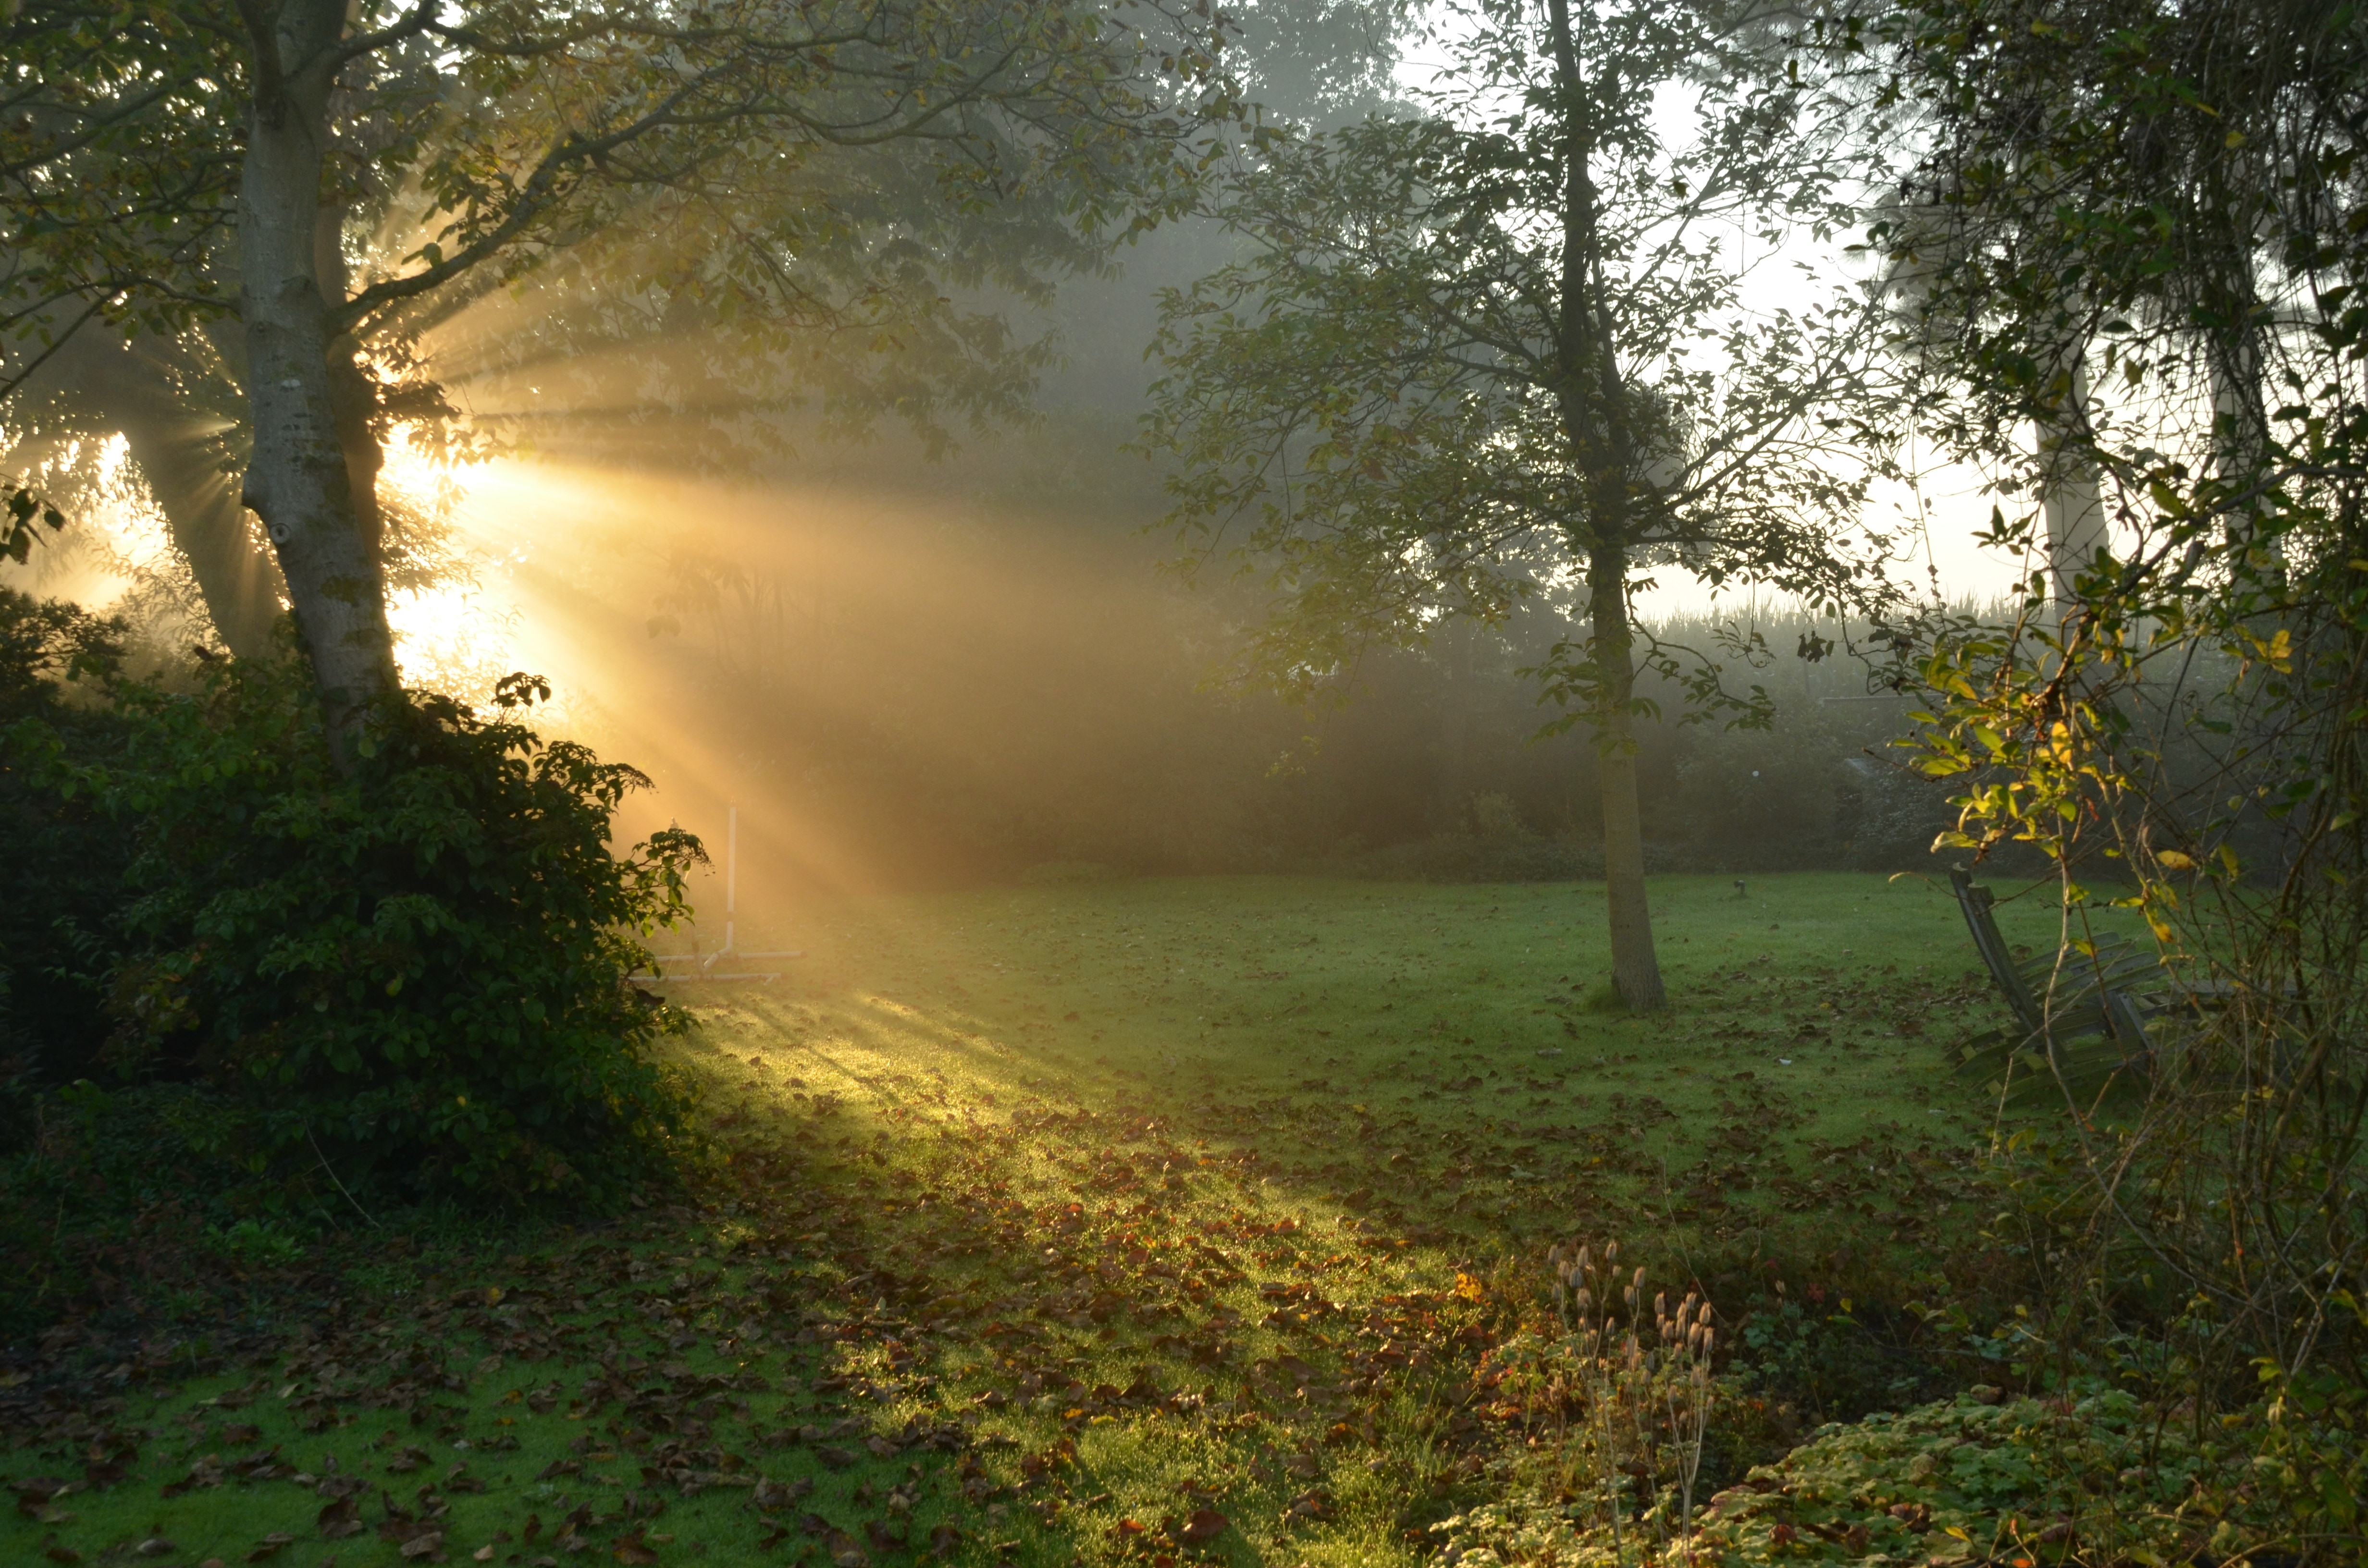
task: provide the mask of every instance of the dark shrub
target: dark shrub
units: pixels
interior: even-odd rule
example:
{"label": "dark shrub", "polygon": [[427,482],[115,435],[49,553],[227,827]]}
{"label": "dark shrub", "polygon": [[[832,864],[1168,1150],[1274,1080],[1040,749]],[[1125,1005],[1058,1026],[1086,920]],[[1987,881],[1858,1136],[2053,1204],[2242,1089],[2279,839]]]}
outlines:
{"label": "dark shrub", "polygon": [[696,839],[670,830],[620,858],[606,845],[614,807],[643,777],[571,743],[541,741],[518,715],[547,686],[523,676],[505,681],[490,717],[438,696],[412,693],[378,714],[350,771],[335,767],[305,673],[294,661],[209,664],[185,692],[118,677],[109,682],[115,739],[97,753],[63,731],[57,711],[33,712],[7,733],[16,786],[62,812],[80,801],[125,852],[107,936],[109,1031],[96,1054],[52,1047],[45,1077],[211,1084],[243,1104],[247,1161],[257,1168],[325,1167],[347,1187],[402,1198],[437,1192],[611,1198],[648,1172],[680,1130],[683,1094],[649,1049],[680,1021],[628,984],[645,935],[683,910],[684,871],[700,854]]}
{"label": "dark shrub", "polygon": [[126,726],[101,700],[103,680],[120,666],[124,624],[0,588],[0,1081],[63,1081],[84,1075],[108,1031],[101,1011],[110,961],[110,926],[123,898],[122,877],[130,858],[121,835],[85,796],[67,796],[54,787],[59,763],[69,756],[92,764],[119,752]]}

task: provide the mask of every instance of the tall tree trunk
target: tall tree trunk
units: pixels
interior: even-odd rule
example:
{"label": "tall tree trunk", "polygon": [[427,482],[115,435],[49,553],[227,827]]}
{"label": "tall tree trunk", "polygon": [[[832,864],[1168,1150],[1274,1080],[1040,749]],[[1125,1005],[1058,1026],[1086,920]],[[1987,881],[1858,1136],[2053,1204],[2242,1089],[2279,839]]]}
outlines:
{"label": "tall tree trunk", "polygon": [[[2237,492],[2248,489],[2256,482],[2269,438],[2263,381],[2263,340],[2248,256],[2221,311],[2232,319],[2229,324],[2206,335],[2206,352],[2214,420],[2214,466],[2216,476]],[[2275,593],[2284,577],[2283,540],[2274,532],[2264,534],[2258,527],[2257,504],[2248,504],[2241,513],[2230,512],[2225,526],[2231,549],[2259,548],[2265,553],[2266,580]]]}
{"label": "tall tree trunk", "polygon": [[1458,619],[1441,629],[1446,646],[1444,691],[1446,710],[1440,740],[1440,760],[1436,793],[1434,832],[1452,835],[1471,828],[1468,767],[1473,710],[1473,647],[1476,635],[1470,622]]}
{"label": "tall tree trunk", "polygon": [[396,676],[381,574],[360,514],[343,434],[354,428],[350,410],[344,419],[332,355],[340,349],[319,274],[319,230],[327,108],[345,17],[344,0],[284,0],[271,31],[256,36],[256,89],[240,196],[239,244],[254,443],[242,499],[263,520],[280,566],[335,745],[349,760],[356,730],[370,704],[394,689]]}
{"label": "tall tree trunk", "polygon": [[59,390],[91,406],[96,422],[119,430],[165,520],[173,542],[192,572],[215,631],[235,656],[260,657],[269,652],[271,629],[280,611],[276,573],[268,557],[254,544],[244,513],[209,441],[203,420],[186,406],[170,369],[154,355],[96,325],[85,327],[63,345],[33,385],[39,391]]}
{"label": "tall tree trunk", "polygon": [[[1602,273],[1600,209],[1590,173],[1590,100],[1567,0],[1548,0],[1547,14],[1564,121],[1563,248],[1557,302],[1558,402],[1588,501],[1584,528],[1590,603],[1589,659],[1596,673],[1598,710],[1594,725],[1605,833],[1606,890],[1615,989],[1626,1007],[1656,1011],[1668,1003],[1652,937],[1646,896],[1632,718],[1628,710],[1634,686],[1633,640],[1626,595],[1633,485],[1640,474]],[[1608,83],[1619,66],[1613,60],[1597,62]]]}
{"label": "tall tree trunk", "polygon": [[2065,372],[2066,385],[2061,413],[2038,422],[2037,437],[2043,468],[2043,501],[2052,593],[2059,629],[2076,606],[2076,577],[2092,566],[2097,552],[2109,543],[2099,469],[2082,447],[2067,444],[2085,427],[2089,403],[2084,349],[2076,346],[2067,351]]}
{"label": "tall tree trunk", "polygon": [[1614,986],[1623,1004],[1633,1010],[1658,1010],[1668,1001],[1656,954],[1646,895],[1633,724],[1628,709],[1634,687],[1633,635],[1628,618],[1625,555],[1618,550],[1600,547],[1590,558],[1588,571],[1591,619],[1590,656],[1596,666],[1603,707],[1595,726],[1605,835],[1605,874]]}
{"label": "tall tree trunk", "polygon": [[[383,463],[383,452],[371,422],[377,408],[373,387],[359,360],[359,345],[349,335],[340,335],[327,348],[333,411],[339,444],[344,455],[357,523],[367,549],[383,576],[384,563],[383,516],[375,487]],[[347,273],[341,245],[347,210],[341,205],[323,205],[316,213],[314,238],[315,275],[324,304],[334,311],[347,301]]]}
{"label": "tall tree trunk", "polygon": [[271,562],[252,545],[244,511],[211,451],[166,410],[132,404],[119,410],[115,420],[165,520],[174,545],[189,566],[217,634],[234,657],[255,659],[269,654],[272,626],[280,612]]}

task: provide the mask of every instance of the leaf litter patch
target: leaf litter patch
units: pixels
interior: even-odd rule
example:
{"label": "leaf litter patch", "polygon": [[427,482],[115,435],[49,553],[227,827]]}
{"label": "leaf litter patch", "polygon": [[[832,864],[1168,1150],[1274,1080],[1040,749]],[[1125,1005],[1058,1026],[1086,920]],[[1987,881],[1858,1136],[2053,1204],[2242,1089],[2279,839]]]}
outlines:
{"label": "leaf litter patch", "polygon": [[[174,1394],[18,1390],[6,1413],[20,1507],[7,1529],[59,1561],[106,1561],[163,1540],[157,1558],[270,1561],[299,1547],[359,1562],[789,1561],[855,1568],[932,1560],[1244,1564],[1280,1551],[1409,1561],[1429,1548],[1431,1525],[1487,1498],[1520,1431],[1497,1416],[1477,1372],[1522,1306],[1479,1285],[1466,1248],[1498,1245],[1523,1213],[1623,1207],[1611,1180],[1639,1176],[1637,1145],[1615,1128],[1655,1108],[1613,1091],[1601,1126],[1473,1114],[1449,1126],[1323,1095],[1246,1104],[1207,1095],[1186,1108],[1195,1137],[1147,1108],[975,1092],[894,1068],[856,1074],[844,1094],[774,1079],[790,1102],[721,1107],[713,1123],[737,1143],[689,1207],[640,1216],[631,1226],[398,1301],[329,1299],[310,1333]],[[1727,1081],[1736,1128],[1766,1127],[1783,1098],[1743,1073]],[[1277,1203],[1271,1181],[1338,1192],[1342,1214]]]}
{"label": "leaf litter patch", "polygon": [[[677,1208],[539,1257],[512,1257],[492,1280],[375,1302],[332,1296],[293,1341],[160,1395],[136,1383],[10,1390],[6,1474],[17,1503],[0,1544],[57,1561],[279,1561],[302,1550],[361,1562],[663,1562],[720,1553],[859,1568],[879,1563],[1076,1555],[1161,1567],[1247,1556],[1242,1519],[1262,1515],[1276,1540],[1339,1517],[1322,1477],[1349,1449],[1371,1448],[1411,1375],[1433,1373],[1442,1392],[1486,1337],[1468,1301],[1416,1290],[1353,1298],[1382,1243],[1325,1256],[1299,1216],[1268,1211],[1239,1176],[1176,1146],[1155,1119],[1023,1112],[984,1140],[953,1124],[910,1141],[911,1167],[888,1173],[849,1138],[830,1161],[757,1144],[728,1161],[698,1210]],[[1105,1138],[1095,1180],[1066,1194],[1034,1191],[1013,1166],[1052,1133]],[[1124,1449],[1145,1440],[1201,1468],[1146,1496]]]}

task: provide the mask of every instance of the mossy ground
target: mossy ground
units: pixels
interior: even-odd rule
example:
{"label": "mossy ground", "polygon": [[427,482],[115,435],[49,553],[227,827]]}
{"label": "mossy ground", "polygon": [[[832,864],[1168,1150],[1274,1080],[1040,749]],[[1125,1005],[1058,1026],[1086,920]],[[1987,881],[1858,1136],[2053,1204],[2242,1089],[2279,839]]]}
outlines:
{"label": "mossy ground", "polygon": [[[1808,875],[1658,880],[1652,891],[1672,1008],[1638,1018],[1586,1006],[1605,968],[1600,886],[1441,887],[1244,878],[1074,884],[842,904],[777,937],[807,952],[769,986],[676,987],[700,1019],[684,1059],[705,1081],[717,1153],[684,1199],[508,1254],[369,1234],[322,1244],[317,1305],[262,1340],[143,1347],[82,1383],[34,1377],[15,1389],[5,1468],[20,1506],[0,1528],[0,1558],[93,1562],[658,1561],[897,1562],[925,1552],[967,1562],[1382,1565],[1423,1554],[1433,1522],[1487,1499],[1496,1433],[1473,1399],[1472,1367],[1524,1300],[1548,1238],[1621,1235],[1669,1278],[1704,1282],[1730,1320],[1830,1291],[1949,1289],[1945,1259],[1973,1244],[1968,1202],[1989,1109],[1939,1069],[1940,1047],[1993,1015],[1951,901],[1920,881]],[[1890,1363],[1843,1345],[1843,1358],[1898,1372],[1894,1391],[1804,1350],[1787,1388],[1839,1408],[1926,1394],[1912,1352]],[[1785,1436],[1773,1392],[1735,1449],[1740,1466]],[[2055,940],[2036,901],[2001,911],[2013,940]]]}

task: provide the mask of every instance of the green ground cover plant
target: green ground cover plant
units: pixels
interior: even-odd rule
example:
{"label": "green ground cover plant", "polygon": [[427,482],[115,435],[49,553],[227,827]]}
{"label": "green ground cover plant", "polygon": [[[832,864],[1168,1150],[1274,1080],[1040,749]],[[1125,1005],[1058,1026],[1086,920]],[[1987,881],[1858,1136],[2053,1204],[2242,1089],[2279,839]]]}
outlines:
{"label": "green ground cover plant", "polygon": [[[1705,1446],[1701,1494],[1740,1483],[1818,1423],[1943,1396],[1988,1367],[1906,1311],[1910,1292],[1988,1301],[2017,1275],[2010,1239],[1984,1237],[1983,1109],[1940,1069],[1940,1040],[1987,1010],[1944,894],[1918,882],[1840,875],[1656,884],[1679,1005],[1646,1019],[1587,1009],[1594,887],[1448,888],[1284,880],[1076,883],[838,905],[798,933],[810,953],[773,987],[675,989],[698,1019],[678,1060],[701,1083],[713,1157],[684,1191],[584,1231],[479,1234],[220,1227],[216,1256],[258,1282],[243,1318],[142,1338],[70,1320],[7,1371],[6,1475],[19,1506],[0,1527],[0,1553],[64,1562],[826,1562],[842,1568],[936,1556],[977,1562],[1408,1562],[1437,1549],[1437,1526],[1510,1495],[1536,1435],[1491,1357],[1548,1319],[1543,1237],[1611,1233],[1718,1305],[1723,1401]],[[2045,922],[2008,905],[2009,934],[2046,941]]]}

